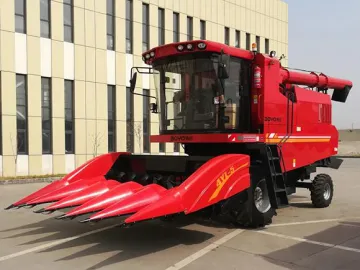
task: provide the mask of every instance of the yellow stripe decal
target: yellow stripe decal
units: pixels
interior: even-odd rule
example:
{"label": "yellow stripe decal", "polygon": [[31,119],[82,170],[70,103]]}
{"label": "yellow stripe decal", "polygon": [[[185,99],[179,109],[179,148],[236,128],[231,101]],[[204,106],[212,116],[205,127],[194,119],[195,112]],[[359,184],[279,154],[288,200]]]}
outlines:
{"label": "yellow stripe decal", "polygon": [[216,198],[222,189],[225,184],[230,178],[234,173],[243,168],[249,165],[246,163],[236,168],[233,167],[235,166],[231,166],[228,170],[224,171],[221,175],[216,181],[216,186],[217,186],[214,192],[210,198],[209,201],[210,201]]}

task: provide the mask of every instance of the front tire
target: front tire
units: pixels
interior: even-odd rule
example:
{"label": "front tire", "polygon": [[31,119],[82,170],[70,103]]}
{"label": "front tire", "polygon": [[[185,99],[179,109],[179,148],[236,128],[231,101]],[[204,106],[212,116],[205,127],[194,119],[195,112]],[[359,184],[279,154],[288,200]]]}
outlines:
{"label": "front tire", "polygon": [[311,200],[314,207],[319,208],[325,208],[329,206],[331,204],[333,196],[334,189],[333,182],[330,176],[326,174],[319,174],[313,179],[312,184],[310,191],[311,191]]}
{"label": "front tire", "polygon": [[241,210],[238,214],[236,220],[237,225],[254,228],[263,227],[272,223],[272,219],[276,214],[275,209],[271,206],[270,197],[267,187],[266,179],[259,177],[255,177],[251,179],[251,186],[247,193],[247,201],[242,205]]}

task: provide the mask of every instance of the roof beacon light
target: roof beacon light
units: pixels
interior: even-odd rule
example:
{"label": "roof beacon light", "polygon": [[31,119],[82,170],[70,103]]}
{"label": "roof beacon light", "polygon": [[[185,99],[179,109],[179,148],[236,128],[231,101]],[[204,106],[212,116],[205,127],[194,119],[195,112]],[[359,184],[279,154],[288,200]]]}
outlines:
{"label": "roof beacon light", "polygon": [[151,53],[150,51],[150,56],[153,57],[155,56],[155,52],[153,50]]}
{"label": "roof beacon light", "polygon": [[256,43],[252,43],[252,50],[253,52],[257,52],[257,44]]}
{"label": "roof beacon light", "polygon": [[193,45],[191,44],[187,44],[187,48],[188,50],[192,50],[193,49]]}

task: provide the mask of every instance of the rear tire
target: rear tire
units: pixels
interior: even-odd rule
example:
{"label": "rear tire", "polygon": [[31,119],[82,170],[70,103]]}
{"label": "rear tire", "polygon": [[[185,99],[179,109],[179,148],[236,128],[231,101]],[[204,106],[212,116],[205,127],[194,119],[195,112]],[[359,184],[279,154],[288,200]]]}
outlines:
{"label": "rear tire", "polygon": [[272,223],[272,218],[276,215],[276,211],[271,205],[270,199],[265,178],[257,177],[253,177],[251,180],[251,186],[247,193],[247,201],[242,205],[241,210],[237,215],[236,220],[237,225],[254,228],[263,227]]}
{"label": "rear tire", "polygon": [[310,191],[311,191],[311,200],[314,207],[319,208],[323,208],[328,207],[331,203],[333,196],[334,189],[333,182],[330,176],[326,174],[319,174],[313,179],[312,184]]}

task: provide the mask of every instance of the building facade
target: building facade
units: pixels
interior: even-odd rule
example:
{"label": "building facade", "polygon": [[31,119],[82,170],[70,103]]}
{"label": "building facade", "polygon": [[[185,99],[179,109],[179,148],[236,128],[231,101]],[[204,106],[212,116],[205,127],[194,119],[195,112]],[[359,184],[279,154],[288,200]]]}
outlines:
{"label": "building facade", "polygon": [[[257,42],[260,53],[276,50],[278,55],[288,56],[288,8],[285,2],[278,0],[73,0],[0,0],[1,27],[0,46],[0,176],[61,174],[68,173],[94,156],[113,151],[129,151],[147,153],[177,154],[183,151],[178,144],[150,144],[149,135],[158,133],[158,119],[149,113],[149,100],[139,96],[128,95],[131,66],[144,66],[141,55],[143,51],[161,44],[194,39],[207,39],[250,50],[252,42]],[[152,78],[143,74],[138,80],[136,92],[155,94]]]}

